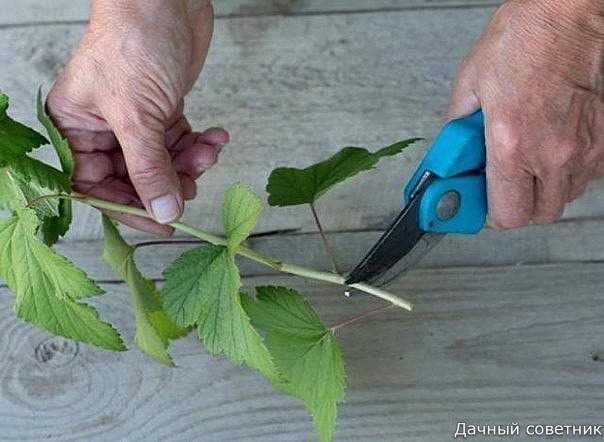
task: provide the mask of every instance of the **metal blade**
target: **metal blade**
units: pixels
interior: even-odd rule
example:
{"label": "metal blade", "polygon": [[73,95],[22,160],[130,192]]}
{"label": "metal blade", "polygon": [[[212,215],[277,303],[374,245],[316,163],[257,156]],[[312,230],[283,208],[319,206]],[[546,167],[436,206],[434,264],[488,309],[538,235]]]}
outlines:
{"label": "metal blade", "polygon": [[345,281],[349,285],[363,281],[372,283],[385,276],[381,283],[385,284],[406,271],[419,261],[444,235],[428,233],[419,228],[419,210],[422,194],[434,177],[431,173],[427,173],[422,178],[412,193],[410,201],[359,264],[354,268]]}
{"label": "metal blade", "polygon": [[379,287],[385,286],[394,280],[404,275],[409,270],[415,267],[420,260],[446,235],[442,234],[438,234],[426,232],[417,243],[406,255],[387,270],[379,274],[372,277],[366,281],[372,285]]}

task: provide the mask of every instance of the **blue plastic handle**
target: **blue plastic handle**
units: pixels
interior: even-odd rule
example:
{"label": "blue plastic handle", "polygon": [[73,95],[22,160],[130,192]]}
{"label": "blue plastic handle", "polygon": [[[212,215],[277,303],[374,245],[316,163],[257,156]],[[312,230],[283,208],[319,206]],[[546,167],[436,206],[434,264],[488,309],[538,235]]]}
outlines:
{"label": "blue plastic handle", "polygon": [[[484,121],[482,111],[477,111],[469,116],[451,121],[444,126],[406,187],[404,193],[406,202],[409,202],[410,195],[419,180],[427,170],[438,176],[423,193],[420,205],[419,223],[422,230],[437,233],[456,233],[475,234],[484,227],[487,211],[486,184],[484,172],[486,154],[485,150]],[[440,219],[437,215],[438,204],[442,197],[449,192],[456,192],[459,199],[459,207],[454,215],[447,219]]]}

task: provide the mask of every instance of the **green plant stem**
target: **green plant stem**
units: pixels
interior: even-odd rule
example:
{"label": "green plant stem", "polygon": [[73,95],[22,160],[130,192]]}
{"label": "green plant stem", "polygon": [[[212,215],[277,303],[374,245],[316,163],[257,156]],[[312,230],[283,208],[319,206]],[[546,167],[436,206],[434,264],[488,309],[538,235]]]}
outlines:
{"label": "green plant stem", "polygon": [[[237,254],[281,272],[339,285],[345,285],[345,278],[337,274],[319,271],[275,260],[241,245],[238,249]],[[81,195],[61,195],[60,197],[72,199],[96,208],[118,212],[151,219],[150,215],[144,210],[137,208]],[[378,297],[406,310],[412,311],[412,303],[385,290],[365,284],[361,283],[351,285],[350,287]],[[204,241],[215,245],[226,246],[227,242],[225,238],[202,231],[196,228],[180,222],[176,222],[169,224],[174,228]]]}
{"label": "green plant stem", "polygon": [[317,227],[319,233],[326,253],[331,261],[332,267],[333,272],[342,275],[342,272],[339,267],[332,249],[328,241],[324,230],[321,223],[315,207],[313,203],[309,204],[314,221]]}
{"label": "green plant stem", "polygon": [[181,245],[198,245],[204,243],[199,240],[156,240],[154,241],[147,241],[136,243],[130,245],[135,249],[146,247],[160,245],[172,245],[176,246]]}

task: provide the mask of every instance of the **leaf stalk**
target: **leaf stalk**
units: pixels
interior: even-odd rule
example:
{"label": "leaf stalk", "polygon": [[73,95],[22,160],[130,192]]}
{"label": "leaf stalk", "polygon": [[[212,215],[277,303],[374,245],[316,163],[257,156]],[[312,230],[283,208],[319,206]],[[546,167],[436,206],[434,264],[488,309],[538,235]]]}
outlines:
{"label": "leaf stalk", "polygon": [[[244,246],[239,246],[237,254],[281,272],[329,283],[345,286],[345,278],[338,274],[319,271],[288,263],[278,261]],[[78,194],[71,195],[58,195],[54,197],[69,198],[96,208],[152,219],[152,218],[145,210]],[[413,307],[412,303],[383,289],[362,283],[350,285],[350,287],[382,299],[411,312]],[[225,238],[206,232],[181,222],[172,222],[171,226],[180,231],[212,244],[226,247],[227,242]]]}
{"label": "leaf stalk", "polygon": [[347,319],[330,327],[331,332],[334,333],[341,329],[349,326],[361,321],[366,318],[371,316],[383,312],[395,306],[392,304],[387,304],[389,305],[379,307],[368,311]]}
{"label": "leaf stalk", "polygon": [[309,206],[315,223],[317,227],[319,233],[326,253],[331,261],[332,267],[333,272],[337,274],[342,275],[342,271],[340,269],[336,260],[335,255],[328,241],[324,230],[321,223],[314,204],[310,202]]}

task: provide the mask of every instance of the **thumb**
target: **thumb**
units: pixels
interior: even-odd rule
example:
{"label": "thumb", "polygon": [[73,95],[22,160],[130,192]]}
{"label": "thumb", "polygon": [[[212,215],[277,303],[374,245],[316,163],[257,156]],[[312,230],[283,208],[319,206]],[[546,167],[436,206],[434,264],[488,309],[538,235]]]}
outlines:
{"label": "thumb", "polygon": [[161,121],[152,117],[134,113],[123,120],[112,126],[114,132],[121,146],[130,179],[145,208],[158,223],[166,224],[176,220],[183,214],[183,197],[178,176],[173,166],[171,158],[165,146],[165,130]]}
{"label": "thumb", "polygon": [[477,81],[475,70],[471,59],[464,59],[458,71],[456,80],[450,98],[447,110],[445,114],[445,121],[463,117],[476,111],[481,108],[480,100],[477,94]]}

